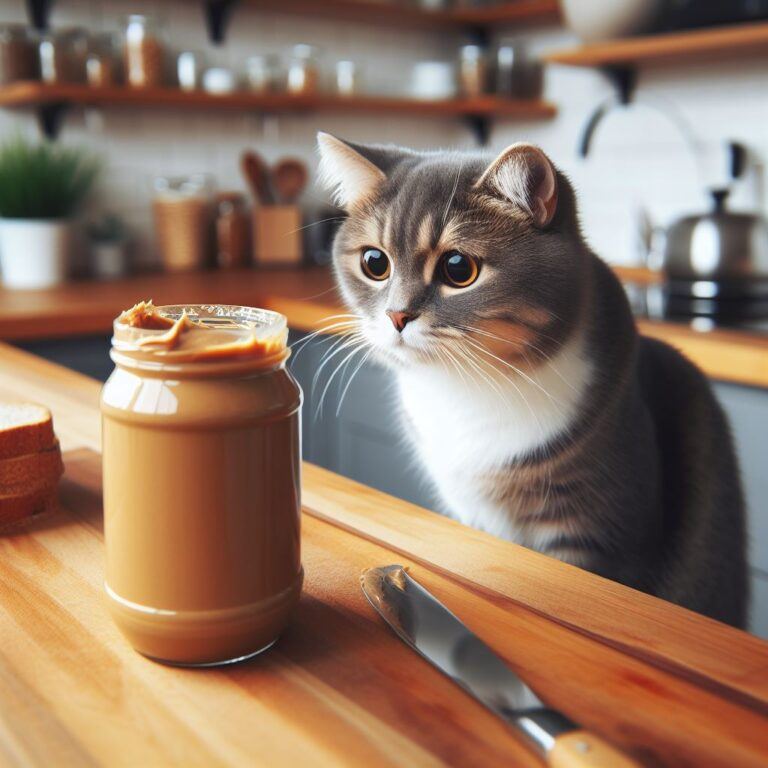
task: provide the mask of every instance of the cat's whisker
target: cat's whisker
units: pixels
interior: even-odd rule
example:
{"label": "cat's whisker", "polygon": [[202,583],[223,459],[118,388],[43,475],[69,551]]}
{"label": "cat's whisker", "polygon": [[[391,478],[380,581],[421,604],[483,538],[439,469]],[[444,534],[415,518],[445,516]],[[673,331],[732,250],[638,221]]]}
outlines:
{"label": "cat's whisker", "polygon": [[[539,418],[525,394],[515,381],[509,376],[505,374],[488,361],[482,361],[490,366],[496,375],[500,376],[514,388],[523,402],[537,426],[541,431],[541,423]],[[479,351],[489,353],[482,345],[476,345],[466,338],[464,342],[468,342]],[[509,403],[505,400],[505,404],[509,407]],[[514,369],[514,366],[508,366],[510,367]]]}
{"label": "cat's whisker", "polygon": [[317,385],[323,370],[332,359],[351,346],[356,345],[362,342],[363,338],[361,334],[350,334],[349,336],[343,337],[336,341],[332,347],[327,350],[314,374],[312,381],[312,388],[313,392]]}
{"label": "cat's whisker", "polygon": [[523,378],[549,398],[552,403],[561,406],[565,405],[545,389],[540,383],[536,381],[523,371],[507,361],[499,357],[492,352],[483,344],[467,338],[467,342],[483,353],[509,368],[515,373]]}
{"label": "cat's whisker", "polygon": [[357,364],[349,378],[341,393],[336,411],[336,417],[339,417],[345,397],[354,379],[368,359],[369,359],[372,352],[372,349],[367,349],[361,360]]}
{"label": "cat's whisker", "polygon": [[318,402],[315,412],[314,418],[316,420],[321,417],[324,400],[330,386],[337,374],[348,360],[358,353],[362,347],[361,343],[357,343],[353,350],[344,357],[333,370],[324,387]]}

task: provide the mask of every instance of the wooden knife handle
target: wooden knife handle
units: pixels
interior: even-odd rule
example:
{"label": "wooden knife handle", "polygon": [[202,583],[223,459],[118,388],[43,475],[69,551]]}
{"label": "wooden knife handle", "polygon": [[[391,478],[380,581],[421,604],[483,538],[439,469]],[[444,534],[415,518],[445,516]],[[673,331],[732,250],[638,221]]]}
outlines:
{"label": "wooden knife handle", "polygon": [[583,730],[567,732],[556,738],[555,743],[547,754],[547,764],[552,768],[640,768],[640,764],[594,734]]}

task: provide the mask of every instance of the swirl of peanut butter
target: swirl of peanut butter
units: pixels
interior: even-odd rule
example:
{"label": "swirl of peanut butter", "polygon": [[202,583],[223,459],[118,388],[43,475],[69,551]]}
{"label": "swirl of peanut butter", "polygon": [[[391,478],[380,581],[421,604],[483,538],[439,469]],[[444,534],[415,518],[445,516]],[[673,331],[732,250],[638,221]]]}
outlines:
{"label": "swirl of peanut butter", "polygon": [[233,321],[229,324],[217,325],[194,319],[185,311],[176,319],[165,315],[150,301],[141,301],[118,317],[118,324],[131,328],[164,332],[135,338],[132,343],[136,351],[145,351],[182,361],[194,362],[208,360],[247,357],[271,358],[285,352],[286,333],[284,329],[273,336],[260,337],[255,327]]}

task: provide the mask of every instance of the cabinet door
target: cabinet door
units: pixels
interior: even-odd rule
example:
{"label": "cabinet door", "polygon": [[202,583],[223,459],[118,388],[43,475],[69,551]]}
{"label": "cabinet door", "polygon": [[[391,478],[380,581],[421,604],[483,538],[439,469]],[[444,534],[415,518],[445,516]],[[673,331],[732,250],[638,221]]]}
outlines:
{"label": "cabinet door", "polygon": [[768,391],[729,384],[717,383],[715,391],[729,418],[739,459],[748,512],[749,557],[752,576],[752,594],[751,627],[755,633],[768,637]]}
{"label": "cabinet door", "polygon": [[402,436],[393,377],[391,373],[377,364],[368,362],[358,369],[362,351],[350,359],[347,364],[336,370],[350,350],[340,351],[324,365],[319,375],[315,377],[327,354],[333,354],[333,341],[320,340],[308,343],[297,355],[292,370],[304,390],[305,459],[391,494],[429,508],[435,508],[435,501],[426,476]]}

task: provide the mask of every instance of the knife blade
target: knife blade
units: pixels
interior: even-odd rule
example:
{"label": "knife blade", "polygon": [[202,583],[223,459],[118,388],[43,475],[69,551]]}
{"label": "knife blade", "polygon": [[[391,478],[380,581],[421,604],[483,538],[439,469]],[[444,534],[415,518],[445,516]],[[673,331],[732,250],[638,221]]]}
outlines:
{"label": "knife blade", "polygon": [[639,764],[594,734],[587,732],[560,712],[545,705],[532,689],[492,650],[429,592],[411,577],[400,564],[367,569],[360,577],[362,590],[371,605],[403,641],[508,724],[523,737],[524,741],[550,765],[556,768],[636,768]]}

